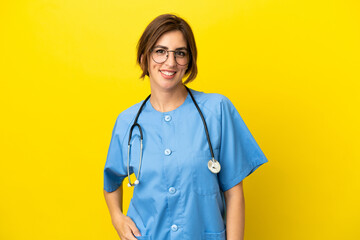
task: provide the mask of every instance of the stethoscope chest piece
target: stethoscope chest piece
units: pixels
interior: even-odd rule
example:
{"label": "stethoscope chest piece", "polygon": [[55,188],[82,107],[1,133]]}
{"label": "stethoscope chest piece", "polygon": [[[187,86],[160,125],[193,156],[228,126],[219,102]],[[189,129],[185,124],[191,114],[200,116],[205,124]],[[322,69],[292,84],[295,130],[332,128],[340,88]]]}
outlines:
{"label": "stethoscope chest piece", "polygon": [[211,172],[215,174],[219,173],[221,169],[221,166],[219,162],[213,158],[214,159],[209,160],[208,163],[208,167]]}

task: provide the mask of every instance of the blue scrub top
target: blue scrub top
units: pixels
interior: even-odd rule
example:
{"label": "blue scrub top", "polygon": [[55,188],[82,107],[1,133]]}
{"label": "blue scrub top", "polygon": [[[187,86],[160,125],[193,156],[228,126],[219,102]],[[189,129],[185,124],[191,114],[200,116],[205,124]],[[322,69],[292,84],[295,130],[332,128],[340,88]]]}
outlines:
{"label": "blue scrub top", "polygon": [[[226,239],[225,224],[225,205],[223,192],[235,186],[259,167],[268,161],[248,129],[235,107],[228,98],[220,94],[208,94],[190,89],[203,114],[206,121],[215,156],[221,165],[221,171],[217,174],[210,172],[207,166],[211,156],[202,120],[189,94],[183,104],[174,110],[167,112],[160,112],[154,109],[149,101],[147,101],[138,119],[143,131],[143,156],[141,170],[139,178],[140,184],[135,186],[133,196],[130,203],[127,214],[135,223],[142,235],[139,239],[220,239]],[[127,146],[130,129],[143,100],[119,114],[114,127],[104,170],[104,189],[108,192],[115,191],[127,176]],[[140,135],[138,129],[134,128],[133,132],[131,153],[130,172],[137,174],[139,165],[140,143]]]}

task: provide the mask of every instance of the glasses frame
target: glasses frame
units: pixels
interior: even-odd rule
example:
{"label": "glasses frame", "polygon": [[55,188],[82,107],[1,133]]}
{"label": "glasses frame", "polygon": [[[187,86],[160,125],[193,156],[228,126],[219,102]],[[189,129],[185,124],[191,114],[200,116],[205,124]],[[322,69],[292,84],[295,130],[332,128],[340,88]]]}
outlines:
{"label": "glasses frame", "polygon": [[189,64],[191,55],[189,51],[186,48],[186,50],[188,53],[188,61],[187,63],[183,65],[184,64],[179,64],[177,61],[177,59],[175,53],[177,51],[181,51],[179,50],[168,50],[163,48],[159,48],[160,49],[166,51],[166,58],[163,62],[159,62],[155,61],[154,56],[153,57],[154,53],[155,55],[154,50],[158,48],[155,48],[153,48],[150,53],[151,57],[155,63],[161,64],[167,61],[169,56],[169,52],[173,52],[174,54],[175,61],[178,65],[183,66],[185,66]]}

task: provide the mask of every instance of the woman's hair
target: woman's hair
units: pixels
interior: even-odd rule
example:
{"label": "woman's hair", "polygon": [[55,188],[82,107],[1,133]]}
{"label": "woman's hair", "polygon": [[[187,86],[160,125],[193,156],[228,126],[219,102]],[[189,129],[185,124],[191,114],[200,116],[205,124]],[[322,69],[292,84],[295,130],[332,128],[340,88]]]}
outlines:
{"label": "woman's hair", "polygon": [[193,33],[188,23],[183,19],[175,15],[171,14],[164,14],[157,17],[147,26],[140,39],[137,45],[137,62],[140,66],[143,72],[140,78],[144,78],[145,76],[149,76],[148,68],[150,56],[151,51],[160,37],[165,33],[172,31],[177,30],[181,31],[187,43],[187,47],[189,50],[189,57],[190,57],[187,70],[186,69],[185,76],[189,75],[184,84],[188,83],[194,80],[197,74],[197,50],[195,41]]}

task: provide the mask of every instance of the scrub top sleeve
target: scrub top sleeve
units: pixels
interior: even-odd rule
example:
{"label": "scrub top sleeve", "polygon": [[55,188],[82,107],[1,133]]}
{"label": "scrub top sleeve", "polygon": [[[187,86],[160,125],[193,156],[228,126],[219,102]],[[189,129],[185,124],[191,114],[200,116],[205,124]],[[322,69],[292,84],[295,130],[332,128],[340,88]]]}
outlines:
{"label": "scrub top sleeve", "polygon": [[104,171],[104,189],[108,192],[112,192],[119,188],[122,183],[123,179],[127,176],[127,171],[124,165],[123,157],[121,147],[121,138],[120,140],[118,125],[119,117],[118,117],[112,132],[112,136],[109,147],[105,166]]}
{"label": "scrub top sleeve", "polygon": [[235,186],[257,169],[261,165],[268,161],[245,124],[237,110],[228,98],[224,97],[221,102],[221,137],[219,162],[221,163],[221,170],[219,174],[219,180],[222,191],[226,191]]}

